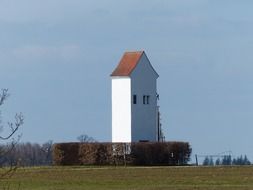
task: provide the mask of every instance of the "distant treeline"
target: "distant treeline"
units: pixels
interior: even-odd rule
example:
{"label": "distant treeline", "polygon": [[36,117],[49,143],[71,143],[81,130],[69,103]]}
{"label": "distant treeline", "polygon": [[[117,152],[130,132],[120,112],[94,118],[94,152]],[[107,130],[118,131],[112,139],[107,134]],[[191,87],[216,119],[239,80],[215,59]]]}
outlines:
{"label": "distant treeline", "polygon": [[212,166],[217,165],[215,166],[224,165],[251,165],[251,163],[245,154],[243,157],[242,155],[236,158],[234,158],[232,159],[231,155],[224,155],[226,156],[222,156],[222,158],[218,158],[215,160],[213,160],[212,156],[206,156],[203,162],[203,165],[206,166]]}
{"label": "distant treeline", "polygon": [[12,165],[19,166],[32,166],[51,165],[52,163],[52,141],[48,141],[48,142],[41,145],[36,143],[16,143],[14,144],[12,143],[4,145],[0,145],[0,166],[14,166]]}
{"label": "distant treeline", "polygon": [[190,159],[192,149],[191,148],[188,142],[167,142],[159,143],[143,142],[138,143],[64,143],[54,144],[53,149],[53,163],[56,165],[186,165]]}

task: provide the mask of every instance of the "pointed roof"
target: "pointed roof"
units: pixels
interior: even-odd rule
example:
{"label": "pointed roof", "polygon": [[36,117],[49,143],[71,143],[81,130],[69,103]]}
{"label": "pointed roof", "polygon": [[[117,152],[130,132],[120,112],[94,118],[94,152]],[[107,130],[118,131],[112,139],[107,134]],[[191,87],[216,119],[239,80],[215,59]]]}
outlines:
{"label": "pointed roof", "polygon": [[145,51],[136,51],[134,52],[125,52],[118,65],[114,71],[112,72],[111,76],[130,76],[131,73],[134,69],[138,63],[140,59],[144,52]]}

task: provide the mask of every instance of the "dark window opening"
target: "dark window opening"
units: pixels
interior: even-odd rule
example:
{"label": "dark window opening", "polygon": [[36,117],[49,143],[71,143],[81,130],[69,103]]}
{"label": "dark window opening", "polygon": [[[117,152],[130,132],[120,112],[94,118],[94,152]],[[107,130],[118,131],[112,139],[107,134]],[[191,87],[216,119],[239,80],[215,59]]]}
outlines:
{"label": "dark window opening", "polygon": [[133,104],[137,104],[137,95],[133,95]]}
{"label": "dark window opening", "polygon": [[143,95],[143,104],[149,104],[150,102],[150,96],[148,95]]}

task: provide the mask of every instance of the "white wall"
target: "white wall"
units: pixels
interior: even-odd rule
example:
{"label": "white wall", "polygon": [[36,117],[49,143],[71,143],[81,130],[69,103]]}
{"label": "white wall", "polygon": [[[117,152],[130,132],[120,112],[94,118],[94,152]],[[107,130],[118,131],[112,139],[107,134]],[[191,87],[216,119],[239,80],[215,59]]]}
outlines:
{"label": "white wall", "polygon": [[[131,108],[132,118],[132,141],[137,142],[141,140],[157,141],[157,104],[156,91],[157,93],[156,84],[156,80],[158,76],[150,64],[148,59],[144,53],[137,66],[131,75],[131,98],[135,93],[137,96],[137,104],[132,104],[132,110]],[[150,95],[150,104],[143,104],[143,95]]]}
{"label": "white wall", "polygon": [[129,77],[112,77],[112,142],[131,142],[131,81]]}

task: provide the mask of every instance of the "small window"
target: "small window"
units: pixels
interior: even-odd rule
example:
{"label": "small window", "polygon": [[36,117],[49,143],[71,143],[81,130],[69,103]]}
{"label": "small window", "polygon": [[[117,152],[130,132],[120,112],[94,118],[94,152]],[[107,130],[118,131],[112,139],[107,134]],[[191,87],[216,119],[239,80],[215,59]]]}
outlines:
{"label": "small window", "polygon": [[146,104],[149,104],[150,96],[148,96],[150,95],[146,96]]}
{"label": "small window", "polygon": [[137,95],[133,95],[133,104],[137,104]]}
{"label": "small window", "polygon": [[143,95],[143,104],[149,104],[150,102],[150,96],[148,95]]}
{"label": "small window", "polygon": [[149,142],[149,140],[139,140],[140,144],[141,143]]}

